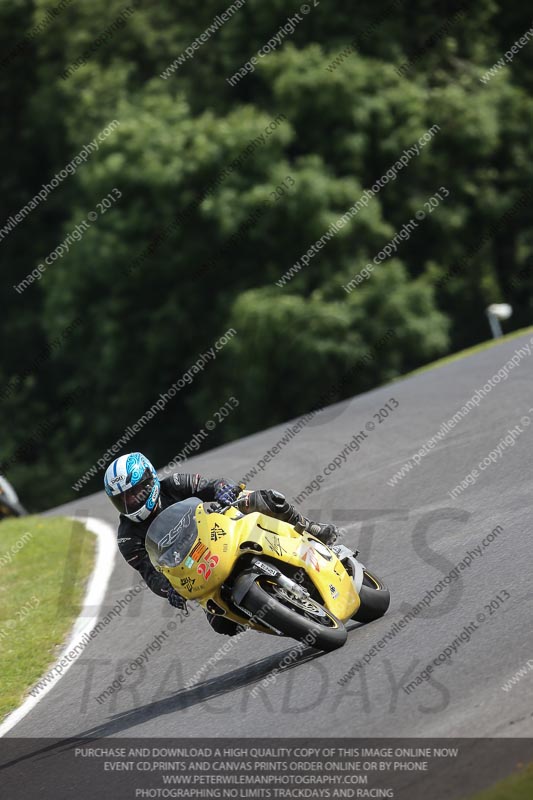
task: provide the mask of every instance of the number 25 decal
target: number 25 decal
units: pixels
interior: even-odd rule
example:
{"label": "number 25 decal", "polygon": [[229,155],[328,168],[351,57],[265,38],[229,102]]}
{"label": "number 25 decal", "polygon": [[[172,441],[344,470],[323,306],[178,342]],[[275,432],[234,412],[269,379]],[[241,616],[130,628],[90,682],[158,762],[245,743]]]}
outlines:
{"label": "number 25 decal", "polygon": [[209,579],[212,573],[212,571],[217,565],[219,561],[219,557],[215,555],[211,555],[211,552],[208,550],[205,554],[202,562],[198,565],[197,570],[197,574],[202,575],[206,581]]}

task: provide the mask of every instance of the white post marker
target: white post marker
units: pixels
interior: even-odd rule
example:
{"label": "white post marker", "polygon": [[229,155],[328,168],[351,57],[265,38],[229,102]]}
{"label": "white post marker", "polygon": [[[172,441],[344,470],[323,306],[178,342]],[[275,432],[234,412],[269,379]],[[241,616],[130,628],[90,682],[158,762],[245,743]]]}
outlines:
{"label": "white post marker", "polygon": [[[114,566],[114,562],[117,549],[115,531],[109,523],[90,517],[85,519],[72,516],[73,520],[85,523],[85,527],[97,536],[97,552],[95,566],[89,582],[81,611],[75,623],[71,636],[62,652],[58,657],[56,663],[60,662],[76,645],[81,644],[81,640],[85,634],[89,634],[97,623],[100,610]],[[0,725],[0,737],[4,736],[26,716],[37,704],[57,683],[77,660],[77,658],[72,661],[68,660],[66,665],[60,673],[54,675],[35,697],[30,694],[19,708],[10,713]]]}
{"label": "white post marker", "polygon": [[512,306],[503,302],[502,304],[491,304],[486,310],[487,316],[488,316],[493,338],[497,338],[502,337],[503,333],[500,321],[509,319],[513,312]]}

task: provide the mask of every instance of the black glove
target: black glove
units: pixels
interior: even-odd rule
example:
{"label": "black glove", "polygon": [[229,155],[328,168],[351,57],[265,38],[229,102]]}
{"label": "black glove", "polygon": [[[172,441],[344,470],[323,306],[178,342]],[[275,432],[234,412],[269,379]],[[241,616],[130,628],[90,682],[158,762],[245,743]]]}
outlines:
{"label": "black glove", "polygon": [[183,611],[184,611],[187,616],[188,612],[186,600],[178,594],[178,593],[172,586],[168,591],[168,596],[167,594],[168,601],[173,607]]}
{"label": "black glove", "polygon": [[221,479],[215,483],[215,498],[217,502],[224,506],[229,505],[235,502],[241,491],[241,487],[239,485],[227,480]]}

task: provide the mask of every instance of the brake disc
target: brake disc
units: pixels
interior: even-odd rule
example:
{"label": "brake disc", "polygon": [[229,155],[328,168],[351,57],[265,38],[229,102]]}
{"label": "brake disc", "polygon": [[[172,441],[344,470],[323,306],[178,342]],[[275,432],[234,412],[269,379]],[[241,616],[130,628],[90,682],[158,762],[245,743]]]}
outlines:
{"label": "brake disc", "polygon": [[327,616],[325,610],[315,601],[310,598],[308,599],[301,598],[286,590],[283,587],[275,586],[275,593],[283,597],[291,602],[291,604],[315,616],[323,617]]}

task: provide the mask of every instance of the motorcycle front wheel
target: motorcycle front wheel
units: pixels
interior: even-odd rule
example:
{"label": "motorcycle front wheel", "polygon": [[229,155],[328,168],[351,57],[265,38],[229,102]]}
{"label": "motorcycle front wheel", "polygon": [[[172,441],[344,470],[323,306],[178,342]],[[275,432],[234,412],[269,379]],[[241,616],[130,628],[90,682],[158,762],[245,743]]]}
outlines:
{"label": "motorcycle front wheel", "polygon": [[390,592],[381,579],[364,569],[363,583],[359,592],[361,602],[360,607],[357,612],[353,615],[352,619],[362,623],[366,623],[374,621],[378,619],[384,615],[388,609],[390,604]]}
{"label": "motorcycle front wheel", "polygon": [[310,597],[303,599],[280,586],[274,577],[263,575],[256,578],[240,604],[254,615],[258,622],[262,621],[285,635],[322,651],[331,651],[343,646],[347,638],[347,631],[343,623],[321,605]]}

